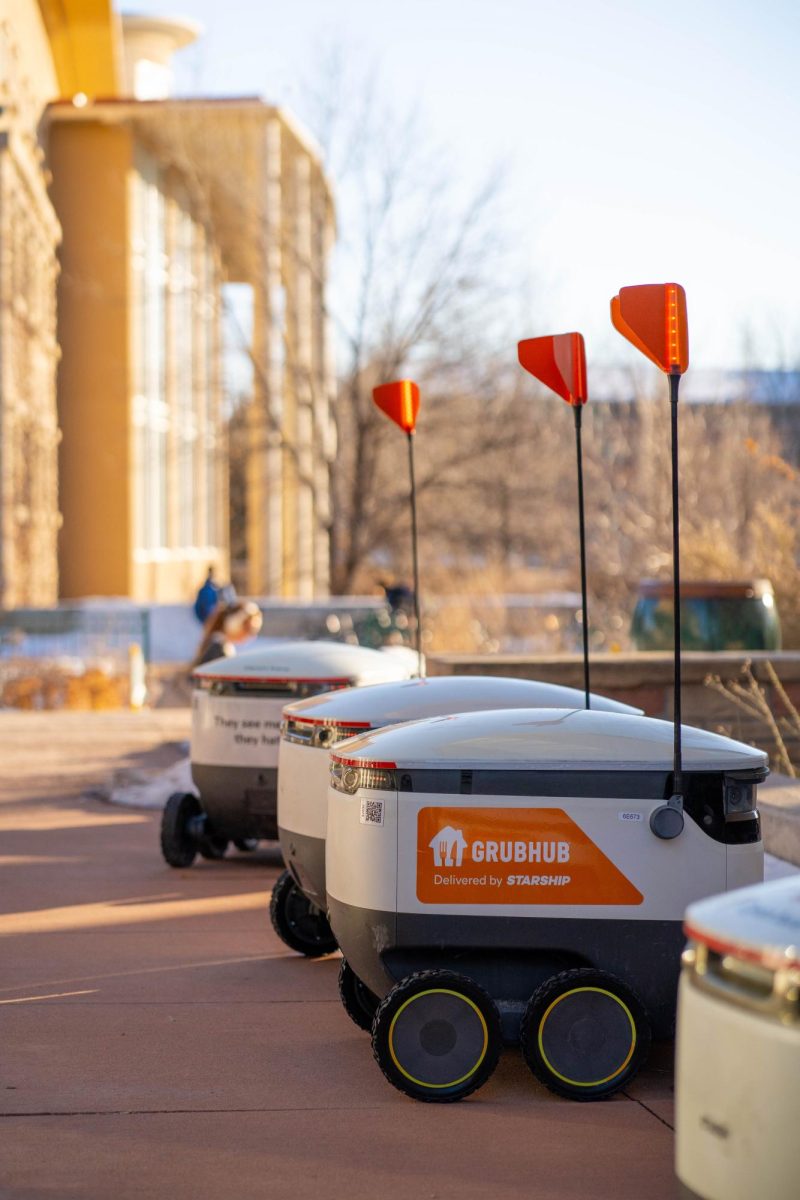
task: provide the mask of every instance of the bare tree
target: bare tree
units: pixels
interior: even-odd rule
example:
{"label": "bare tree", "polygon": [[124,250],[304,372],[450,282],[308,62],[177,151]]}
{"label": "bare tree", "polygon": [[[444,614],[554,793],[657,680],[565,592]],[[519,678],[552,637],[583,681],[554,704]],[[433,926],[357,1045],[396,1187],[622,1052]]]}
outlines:
{"label": "bare tree", "polygon": [[[685,405],[681,410],[681,511],[683,578],[731,579],[768,576],[774,584],[788,644],[795,644],[799,632],[798,571],[795,559],[797,550],[798,496],[796,468],[782,455],[782,443],[768,409],[743,402],[732,405]],[[669,413],[666,402],[641,398],[629,404],[590,405],[587,423],[587,494],[589,501],[590,582],[595,599],[594,618],[606,628],[626,629],[639,578],[668,577],[671,570],[670,527]]]}
{"label": "bare tree", "polygon": [[340,347],[338,407],[339,452],[336,469],[333,538],[334,590],[351,591],[375,551],[396,566],[405,527],[403,446],[370,399],[373,386],[411,372],[425,388],[420,428],[420,494],[433,493],[456,471],[462,476],[494,446],[513,444],[513,432],[504,425],[476,419],[476,411],[495,403],[496,381],[492,379],[494,322],[504,309],[503,244],[498,234],[503,181],[496,170],[472,190],[459,185],[452,164],[427,134],[420,114],[394,112],[383,100],[373,78],[350,85],[338,55],[320,75],[326,82],[318,97],[316,125],[336,183],[339,229],[333,313]]}
{"label": "bare tree", "polygon": [[[536,388],[515,364],[516,337],[538,332],[530,318],[509,321],[511,285],[502,240],[502,188],[497,176],[468,195],[454,183],[454,173],[426,134],[420,117],[388,111],[374,82],[350,87],[340,59],[322,78],[317,122],[338,191],[340,238],[336,318],[341,350],[338,407],[339,445],[334,526],[334,582],[338,591],[368,586],[383,565],[400,572],[407,561],[407,486],[402,441],[370,401],[373,385],[410,373],[424,386],[418,455],[423,572],[442,590],[478,590],[489,579],[494,590],[508,590],[512,579],[528,588],[547,573],[574,587],[578,574],[573,433],[568,411]],[[791,449],[762,405],[682,405],[682,514],[685,577],[771,576],[776,587],[789,642],[800,636],[800,590],[796,566],[797,484]],[[589,404],[584,428],[590,560],[590,611],[600,644],[625,643],[637,584],[641,577],[668,575],[671,568],[668,407],[634,386],[632,403]]]}

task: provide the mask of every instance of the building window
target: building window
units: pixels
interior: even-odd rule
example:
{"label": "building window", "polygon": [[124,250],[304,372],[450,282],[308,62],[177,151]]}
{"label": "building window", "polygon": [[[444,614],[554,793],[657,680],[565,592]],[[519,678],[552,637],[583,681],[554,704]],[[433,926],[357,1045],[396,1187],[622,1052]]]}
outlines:
{"label": "building window", "polygon": [[168,537],[168,449],[169,413],[166,395],[166,294],[167,276],[166,207],[160,172],[151,157],[138,150],[133,178],[133,213],[134,335],[133,339],[134,413],[137,452],[136,503],[138,532],[137,541],[141,549],[152,550],[166,547]]}

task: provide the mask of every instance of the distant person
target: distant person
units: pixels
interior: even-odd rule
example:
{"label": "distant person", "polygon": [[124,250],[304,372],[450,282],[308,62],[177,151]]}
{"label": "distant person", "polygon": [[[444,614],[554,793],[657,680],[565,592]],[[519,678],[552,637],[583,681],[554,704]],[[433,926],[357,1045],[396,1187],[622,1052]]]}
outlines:
{"label": "distant person", "polygon": [[382,580],[377,581],[384,591],[387,602],[393,615],[400,613],[410,614],[414,607],[414,592],[408,585],[402,583],[388,584]]}
{"label": "distant person", "polygon": [[233,656],[236,652],[236,645],[256,636],[261,629],[262,619],[260,610],[254,602],[237,600],[230,604],[220,603],[207,620],[197,652],[190,666],[190,670],[221,657]]}
{"label": "distant person", "polygon": [[204,625],[216,608],[220,597],[220,589],[214,581],[214,566],[209,566],[206,578],[198,591],[194,605],[194,613],[199,622]]}

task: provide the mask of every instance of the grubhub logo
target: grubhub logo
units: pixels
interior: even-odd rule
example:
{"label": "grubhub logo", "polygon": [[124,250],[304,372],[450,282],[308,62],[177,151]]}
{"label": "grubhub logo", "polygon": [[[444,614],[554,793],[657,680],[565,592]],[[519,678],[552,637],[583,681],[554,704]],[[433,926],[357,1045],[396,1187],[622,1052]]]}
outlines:
{"label": "grubhub logo", "polygon": [[534,840],[478,838],[468,843],[461,829],[456,829],[449,825],[441,829],[428,843],[433,853],[435,867],[462,867],[465,850],[469,850],[468,859],[475,863],[567,863],[570,859],[570,845],[568,841],[551,839],[545,840]]}
{"label": "grubhub logo", "polygon": [[437,833],[430,841],[429,848],[433,850],[434,865],[438,867],[460,867],[463,862],[463,855],[467,845],[461,829],[457,830],[450,826],[446,826]]}
{"label": "grubhub logo", "polygon": [[416,894],[420,902],[452,904],[640,905],[644,897],[637,887],[562,808],[457,808],[426,806],[418,811]]}

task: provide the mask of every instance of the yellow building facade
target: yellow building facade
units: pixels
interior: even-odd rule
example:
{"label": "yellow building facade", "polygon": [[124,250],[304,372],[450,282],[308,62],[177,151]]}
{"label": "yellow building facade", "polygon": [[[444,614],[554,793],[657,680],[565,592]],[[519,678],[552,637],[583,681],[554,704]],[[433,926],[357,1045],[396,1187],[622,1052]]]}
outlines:
{"label": "yellow building facade", "polygon": [[[310,597],[328,589],[329,470],[333,452],[333,383],[324,296],[334,217],[330,193],[313,146],[286,114],[258,100],[177,100],[167,96],[171,54],[197,35],[187,23],[144,18],[118,20],[102,0],[60,0],[56,5],[29,4],[30,26],[23,35],[34,59],[50,66],[41,76],[29,155],[36,168],[38,198],[17,203],[17,221],[37,224],[2,240],[0,287],[26,298],[26,312],[4,309],[0,333],[4,472],[2,557],[5,604],[50,604],[57,596],[118,595],[141,601],[188,600],[210,563],[224,579],[228,574],[228,461],[222,343],[223,286],[227,282],[247,283],[252,291],[253,396],[246,402],[246,586],[249,593]],[[6,327],[11,318],[25,322],[24,337]],[[18,361],[10,367],[6,343],[13,344]],[[17,275],[5,281],[7,259]],[[36,123],[49,102],[37,140]],[[8,475],[12,454],[19,467]]]}
{"label": "yellow building facade", "polygon": [[60,438],[56,389],[59,354],[56,308],[60,224],[48,188],[49,176],[41,132],[42,117],[50,100],[84,86],[104,92],[115,86],[113,21],[105,0],[0,0],[0,480],[0,607],[52,604],[58,597],[57,545],[61,523],[58,495],[58,450]]}
{"label": "yellow building facade", "polygon": [[51,107],[48,144],[53,176],[52,192],[62,227],[61,270],[58,293],[59,337],[62,352],[58,388],[62,437],[59,472],[63,527],[60,542],[60,579],[62,596],[119,595],[141,600],[176,600],[191,596],[210,563],[224,579],[227,574],[227,475],[220,378],[221,258],[205,209],[203,189],[149,144],[129,106],[108,102],[88,103],[83,109]]}
{"label": "yellow building facade", "polygon": [[47,178],[37,130],[43,108],[59,86],[45,23],[37,3],[20,0],[0,0],[0,297],[0,605],[9,607],[25,603],[49,604],[57,594],[56,544],[58,535],[56,370],[57,362],[55,287],[60,229],[47,189]]}

